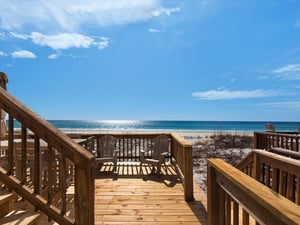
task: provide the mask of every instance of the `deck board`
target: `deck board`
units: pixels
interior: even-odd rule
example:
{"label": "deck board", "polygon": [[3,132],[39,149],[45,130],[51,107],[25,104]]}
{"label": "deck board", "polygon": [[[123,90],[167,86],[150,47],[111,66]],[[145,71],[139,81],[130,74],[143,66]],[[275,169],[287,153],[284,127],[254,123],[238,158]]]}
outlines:
{"label": "deck board", "polygon": [[95,182],[95,224],[185,224],[206,224],[206,194],[201,190],[197,184],[194,185],[194,192],[195,201],[187,203],[184,199],[184,192],[182,184],[177,175],[174,169],[169,166],[166,173],[166,168],[162,169],[163,175],[159,176],[151,173],[151,169],[147,167],[143,167],[143,176],[131,171],[140,171],[134,170],[135,166],[131,170],[129,164],[120,169],[117,174],[112,173],[108,173],[103,177],[106,170],[101,171]]}

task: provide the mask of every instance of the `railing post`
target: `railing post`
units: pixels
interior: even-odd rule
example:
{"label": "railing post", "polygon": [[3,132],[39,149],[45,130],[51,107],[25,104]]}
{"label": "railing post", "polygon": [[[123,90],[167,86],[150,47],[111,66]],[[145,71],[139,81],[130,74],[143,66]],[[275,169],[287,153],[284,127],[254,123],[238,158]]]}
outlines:
{"label": "railing post", "polygon": [[[224,219],[224,215],[220,215],[220,212],[224,212],[224,203],[220,202],[220,201],[225,198],[222,198],[223,195],[219,192],[221,191],[219,186],[217,182],[217,178],[215,169],[214,167],[210,165],[209,161],[208,159],[207,170],[208,181],[207,186],[207,207],[208,211],[207,220],[208,225],[216,225],[223,224],[225,223]],[[224,221],[219,221],[222,220]]]}
{"label": "railing post", "polygon": [[254,136],[253,141],[254,142],[253,145],[254,149],[258,149],[258,133],[256,132],[254,132]]}
{"label": "railing post", "polygon": [[253,176],[256,180],[260,180],[260,175],[261,169],[260,171],[261,167],[260,169],[261,166],[259,161],[259,157],[257,153],[255,151],[253,154]]}
{"label": "railing post", "polygon": [[184,190],[185,200],[188,201],[192,201],[194,200],[193,191],[193,165],[192,152],[192,148],[193,147],[189,146],[190,147],[184,146],[183,152],[184,168]]}
{"label": "railing post", "polygon": [[94,172],[93,165],[86,165],[86,167],[84,168],[80,168],[79,166],[75,166],[75,191],[76,195],[75,206],[75,224],[82,225],[94,225],[94,199],[95,191]]}

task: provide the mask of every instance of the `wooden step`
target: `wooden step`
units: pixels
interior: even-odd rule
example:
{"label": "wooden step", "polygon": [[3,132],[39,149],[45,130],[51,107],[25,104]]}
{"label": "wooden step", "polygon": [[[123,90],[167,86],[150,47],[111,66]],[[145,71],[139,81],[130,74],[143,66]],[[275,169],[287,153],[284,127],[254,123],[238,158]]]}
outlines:
{"label": "wooden step", "polygon": [[14,195],[11,193],[6,194],[0,195],[0,218],[2,218],[10,212],[11,212],[13,208],[12,205],[12,200],[14,199]]}
{"label": "wooden step", "polygon": [[14,211],[12,211],[4,217],[0,219],[0,224],[3,225],[37,225],[40,217],[41,217],[42,214],[38,212],[34,212],[18,211],[12,210]]}

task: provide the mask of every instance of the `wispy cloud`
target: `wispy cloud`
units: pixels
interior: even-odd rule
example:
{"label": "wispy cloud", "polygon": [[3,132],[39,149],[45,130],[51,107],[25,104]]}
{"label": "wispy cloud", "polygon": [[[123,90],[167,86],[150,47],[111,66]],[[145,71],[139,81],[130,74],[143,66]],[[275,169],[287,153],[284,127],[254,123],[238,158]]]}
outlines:
{"label": "wispy cloud", "polygon": [[278,92],[271,90],[266,90],[258,89],[256,90],[238,90],[234,91],[226,90],[212,90],[201,92],[196,92],[192,93],[192,96],[197,99],[202,100],[221,100],[240,99],[259,98],[278,96],[279,94]]}
{"label": "wispy cloud", "polygon": [[103,0],[99,1],[95,0],[88,0],[84,1],[76,0],[73,1],[65,0],[40,1],[36,0],[32,1],[22,0],[9,0],[11,1],[0,0],[0,16],[1,14],[0,28],[7,30],[19,30],[29,25],[36,30],[44,32],[50,29],[61,32],[78,32],[84,26],[90,26],[99,27],[135,23],[148,20],[154,17],[165,15],[169,16],[173,13],[181,11],[179,7],[171,8],[164,8],[160,0],[145,0],[141,1],[127,0]]}
{"label": "wispy cloud", "polygon": [[278,79],[289,80],[300,80],[300,64],[289,64],[289,65],[279,68],[273,71],[274,74],[276,74]]}
{"label": "wispy cloud", "polygon": [[6,56],[8,54],[3,53],[5,52],[0,51],[0,56]]}
{"label": "wispy cloud", "polygon": [[151,28],[148,30],[150,33],[157,33],[162,32],[160,30]]}
{"label": "wispy cloud", "polygon": [[165,15],[170,16],[172,13],[179,12],[182,10],[178,7],[172,8],[167,9],[169,8],[161,8],[163,7],[159,8],[155,10],[152,11],[152,15],[155,16]]}
{"label": "wispy cloud", "polygon": [[95,46],[100,49],[104,49],[104,48],[108,47],[109,43],[110,43],[110,39],[106,37],[92,37],[80,34],[74,33],[62,33],[55,35],[45,35],[41,33],[37,32],[32,32],[32,33],[28,35],[24,34],[19,34],[11,31],[11,35],[16,38],[27,40],[29,39],[34,43],[41,46],[47,46],[55,50],[62,50],[72,48],[89,48],[93,46]]}
{"label": "wispy cloud", "polygon": [[287,109],[300,110],[300,101],[281,101],[277,102],[272,102],[260,104],[257,105],[260,105],[265,106],[269,108],[280,109],[285,110]]}
{"label": "wispy cloud", "polygon": [[61,56],[61,54],[59,53],[55,53],[50,55],[49,54],[48,59],[55,59]]}
{"label": "wispy cloud", "polygon": [[11,53],[12,57],[15,58],[30,58],[32,59],[38,57],[35,54],[29,51],[25,50],[17,50],[19,51],[15,51]]}

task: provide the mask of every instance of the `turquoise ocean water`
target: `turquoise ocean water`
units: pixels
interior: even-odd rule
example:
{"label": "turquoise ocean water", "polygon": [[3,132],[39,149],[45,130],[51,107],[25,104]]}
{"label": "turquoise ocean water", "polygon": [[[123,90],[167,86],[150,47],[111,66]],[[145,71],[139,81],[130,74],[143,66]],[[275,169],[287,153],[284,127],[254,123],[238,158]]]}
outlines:
{"label": "turquoise ocean water", "polygon": [[298,126],[300,126],[300,122],[283,122],[261,121],[149,121],[127,120],[49,120],[49,122],[57,128],[63,131],[104,131],[108,130],[117,131],[149,131],[166,130],[197,131],[201,130],[208,131],[261,131],[265,130],[265,123],[269,122],[273,124],[277,131],[298,131]]}

